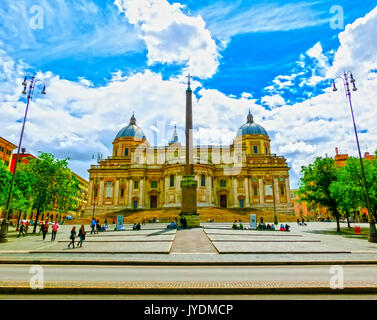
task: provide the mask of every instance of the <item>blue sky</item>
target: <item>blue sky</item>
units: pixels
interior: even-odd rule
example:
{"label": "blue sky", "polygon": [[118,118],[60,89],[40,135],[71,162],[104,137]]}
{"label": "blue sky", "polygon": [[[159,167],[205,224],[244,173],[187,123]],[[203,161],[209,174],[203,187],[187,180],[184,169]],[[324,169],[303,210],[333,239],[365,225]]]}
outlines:
{"label": "blue sky", "polygon": [[[165,127],[168,137],[174,123],[183,129],[183,117],[178,105],[183,103],[184,76],[188,71],[194,75],[197,111],[197,136],[203,144],[205,139],[212,141],[220,137],[222,143],[230,143],[238,128],[244,123],[247,110],[251,108],[258,123],[264,125],[272,138],[274,151],[287,157],[292,170],[292,184],[297,185],[299,167],[317,155],[331,154],[336,146],[349,153],[354,153],[352,131],[343,112],[341,117],[322,109],[321,102],[328,101],[329,74],[352,66],[367,81],[371,70],[377,70],[376,55],[372,42],[376,34],[374,13],[376,5],[375,0],[351,1],[337,1],[344,14],[344,28],[338,29],[331,28],[334,2],[325,0],[311,1],[248,1],[86,0],[35,0],[31,6],[27,0],[3,0],[0,6],[0,79],[1,85],[0,114],[7,117],[0,129],[0,135],[14,142],[18,140],[19,120],[22,116],[22,104],[15,86],[23,74],[37,72],[48,84],[50,93],[45,100],[36,98],[37,104],[26,132],[26,148],[35,153],[39,150],[52,152],[61,157],[71,157],[73,169],[86,178],[91,156],[96,150],[110,156],[112,139],[134,111],[140,124],[151,142],[161,144],[156,134],[159,120],[167,121]],[[280,122],[295,118],[295,126],[314,123],[312,137]],[[373,136],[361,121],[364,148],[374,152]],[[346,61],[349,57],[357,54],[357,49],[364,53],[360,55],[361,61]],[[318,115],[311,114],[307,106],[318,106]],[[360,101],[366,111],[371,107],[366,100]],[[345,103],[339,95],[333,102]],[[361,42],[357,42],[354,34],[360,34]],[[358,19],[365,19],[364,23],[357,23]],[[291,107],[295,114],[288,115]],[[179,135],[183,141],[183,130]]]}

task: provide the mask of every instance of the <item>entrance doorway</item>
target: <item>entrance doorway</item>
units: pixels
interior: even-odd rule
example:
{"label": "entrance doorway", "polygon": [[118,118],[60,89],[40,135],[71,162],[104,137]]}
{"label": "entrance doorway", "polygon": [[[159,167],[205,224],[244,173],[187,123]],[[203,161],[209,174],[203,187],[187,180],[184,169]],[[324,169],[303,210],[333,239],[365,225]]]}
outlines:
{"label": "entrance doorway", "polygon": [[150,208],[157,208],[157,196],[151,196],[150,199]]}
{"label": "entrance doorway", "polygon": [[220,195],[220,207],[222,208],[226,208],[227,206],[227,196],[225,195]]}
{"label": "entrance doorway", "polygon": [[133,202],[133,209],[136,210],[138,206],[138,202],[139,201],[135,200]]}

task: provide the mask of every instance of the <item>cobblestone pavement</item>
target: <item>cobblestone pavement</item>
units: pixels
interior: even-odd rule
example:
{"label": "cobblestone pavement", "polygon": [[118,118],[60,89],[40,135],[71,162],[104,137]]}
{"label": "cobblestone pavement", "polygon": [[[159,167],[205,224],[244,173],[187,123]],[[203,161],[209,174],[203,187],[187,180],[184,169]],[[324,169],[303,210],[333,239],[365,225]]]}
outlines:
{"label": "cobblestone pavement", "polygon": [[[295,262],[342,261],[346,263],[350,261],[377,261],[377,244],[355,238],[348,238],[338,235],[328,235],[315,233],[321,230],[336,230],[336,223],[309,223],[306,227],[291,223],[291,232],[242,230],[231,230],[232,223],[203,223],[203,229],[184,230],[182,234],[193,235],[197,232],[201,233],[206,238],[193,236],[187,241],[182,241],[179,248],[171,250],[172,254],[168,254],[177,230],[167,230],[165,224],[147,224],[139,231],[132,231],[132,225],[126,225],[127,231],[113,232],[114,226],[109,226],[109,231],[93,235],[88,234],[83,248],[66,249],[72,225],[63,225],[59,231],[55,242],[50,241],[51,234],[43,241],[42,236],[10,237],[8,243],[0,244],[0,260],[13,259],[23,261],[55,260],[78,261],[82,260],[130,262],[153,262],[160,263],[177,262],[228,263]],[[213,247],[209,239],[221,254],[209,254],[217,252]],[[368,227],[368,224],[361,224],[362,227]],[[88,225],[85,230],[90,230]]]}
{"label": "cobblestone pavement", "polygon": [[212,253],[216,254],[218,253],[216,249],[210,240],[200,227],[195,229],[183,230],[179,230],[176,235],[171,249],[170,253]]}
{"label": "cobblestone pavement", "polygon": [[[329,288],[329,281],[244,281],[131,281],[127,282],[115,281],[108,282],[104,281],[76,281],[44,281],[44,288],[138,288],[142,289],[163,288],[195,288],[199,289],[212,288],[236,288],[238,289],[247,288]],[[344,288],[377,288],[377,281],[372,281],[368,282],[364,281],[344,281]],[[30,283],[26,281],[0,281],[0,287],[30,287]]]}

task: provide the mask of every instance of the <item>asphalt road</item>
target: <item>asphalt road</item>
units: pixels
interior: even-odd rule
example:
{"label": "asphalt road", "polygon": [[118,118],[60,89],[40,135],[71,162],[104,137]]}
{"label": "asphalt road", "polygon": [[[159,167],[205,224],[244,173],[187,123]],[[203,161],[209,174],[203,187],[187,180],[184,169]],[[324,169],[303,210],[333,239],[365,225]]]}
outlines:
{"label": "asphalt road", "polygon": [[[44,274],[44,281],[72,281],[76,280],[85,281],[118,281],[122,282],[131,281],[247,281],[329,281],[334,274],[330,272],[331,266],[221,266],[217,267],[213,266],[200,266],[196,267],[188,266],[75,266],[77,265],[70,266],[42,265]],[[377,267],[374,265],[353,265],[351,266],[342,266],[344,273],[344,282],[351,281],[364,281],[377,283]],[[32,265],[0,265],[0,281],[7,280],[18,280],[29,281],[32,275],[29,271]]]}

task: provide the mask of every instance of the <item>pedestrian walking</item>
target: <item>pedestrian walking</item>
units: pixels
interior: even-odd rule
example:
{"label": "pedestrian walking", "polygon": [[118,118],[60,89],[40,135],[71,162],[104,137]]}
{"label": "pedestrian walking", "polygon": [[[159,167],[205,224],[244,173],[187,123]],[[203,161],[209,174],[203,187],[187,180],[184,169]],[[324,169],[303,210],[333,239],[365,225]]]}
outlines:
{"label": "pedestrian walking", "polygon": [[82,247],[83,241],[85,240],[85,236],[86,234],[84,225],[82,224],[80,228],[78,236],[80,240],[79,241],[77,245],[78,246]]}
{"label": "pedestrian walking", "polygon": [[55,222],[52,226],[52,234],[51,241],[55,241],[57,232],[58,231],[60,226],[59,225],[56,220]]}
{"label": "pedestrian walking", "polygon": [[19,233],[18,237],[19,239],[20,235],[23,235],[25,238],[25,227],[24,223],[22,223],[19,229]]}
{"label": "pedestrian walking", "polygon": [[76,227],[74,226],[71,231],[70,239],[71,241],[68,245],[69,248],[72,244],[74,249],[74,243],[76,236]]}
{"label": "pedestrian walking", "polygon": [[91,233],[90,234],[94,233],[95,235],[96,231],[95,232],[96,224],[96,220],[93,218],[91,222]]}
{"label": "pedestrian walking", "polygon": [[42,225],[42,229],[43,239],[44,241],[48,232],[49,225],[47,221]]}
{"label": "pedestrian walking", "polygon": [[105,228],[108,229],[108,221],[106,216],[105,223]]}

